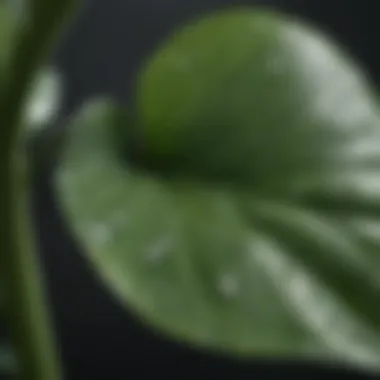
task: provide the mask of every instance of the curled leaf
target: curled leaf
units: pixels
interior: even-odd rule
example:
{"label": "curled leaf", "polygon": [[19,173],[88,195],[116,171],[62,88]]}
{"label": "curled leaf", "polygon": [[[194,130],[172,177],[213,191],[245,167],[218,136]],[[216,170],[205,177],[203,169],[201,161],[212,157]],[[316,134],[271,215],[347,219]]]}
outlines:
{"label": "curled leaf", "polygon": [[97,102],[87,107],[73,120],[56,174],[57,191],[66,217],[94,267],[118,297],[152,325],[178,339],[201,347],[237,355],[257,355],[334,360],[380,370],[380,121],[375,97],[369,83],[352,59],[320,32],[300,22],[277,14],[245,10],[219,13],[180,30],[147,64],[139,79],[136,125],[141,126],[143,145],[141,165],[135,165],[120,148],[120,130],[132,128],[131,123],[112,102]]}

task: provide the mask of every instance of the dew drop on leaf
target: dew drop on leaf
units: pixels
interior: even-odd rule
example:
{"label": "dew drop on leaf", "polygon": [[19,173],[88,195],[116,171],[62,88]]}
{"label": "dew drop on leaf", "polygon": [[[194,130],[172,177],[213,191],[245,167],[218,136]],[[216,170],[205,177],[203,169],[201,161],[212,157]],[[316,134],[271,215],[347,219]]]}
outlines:
{"label": "dew drop on leaf", "polygon": [[218,290],[219,290],[223,297],[229,299],[234,298],[238,295],[240,288],[238,280],[233,274],[228,273],[222,275],[219,280],[218,286]]}
{"label": "dew drop on leaf", "polygon": [[172,238],[168,236],[164,236],[155,241],[146,248],[145,255],[145,259],[150,263],[156,263],[161,260],[165,258],[165,257],[173,248],[174,243]]}
{"label": "dew drop on leaf", "polygon": [[104,223],[98,223],[91,227],[91,233],[93,241],[97,243],[98,244],[104,245],[108,243],[110,241],[111,237],[111,232],[112,232],[108,226]]}

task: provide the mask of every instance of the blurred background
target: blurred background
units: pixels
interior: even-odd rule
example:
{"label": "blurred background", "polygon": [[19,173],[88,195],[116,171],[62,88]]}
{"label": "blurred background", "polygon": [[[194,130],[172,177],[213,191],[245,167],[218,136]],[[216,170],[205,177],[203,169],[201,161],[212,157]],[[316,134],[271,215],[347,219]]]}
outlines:
{"label": "blurred background", "polygon": [[[36,186],[34,203],[40,248],[43,257],[58,336],[69,380],[124,379],[136,379],[162,376],[208,378],[222,374],[227,379],[265,379],[289,376],[298,379],[318,379],[340,376],[349,379],[366,379],[363,374],[349,372],[341,368],[327,368],[314,363],[284,363],[272,361],[262,362],[237,362],[229,359],[209,356],[178,345],[154,333],[140,324],[138,320],[119,306],[112,299],[91,271],[75,245],[60,215],[50,180],[50,173],[46,173]],[[332,35],[352,52],[362,64],[376,83],[380,83],[380,55],[376,52],[379,48],[380,25],[378,21],[377,2],[373,0],[279,0],[275,1],[233,0],[86,0],[81,12],[63,38],[53,58],[54,62],[62,72],[66,85],[64,115],[69,114],[87,98],[101,94],[111,94],[127,103],[130,102],[134,79],[140,64],[149,54],[159,41],[163,40],[172,30],[186,20],[207,11],[233,5],[265,5],[298,15],[313,22]]]}

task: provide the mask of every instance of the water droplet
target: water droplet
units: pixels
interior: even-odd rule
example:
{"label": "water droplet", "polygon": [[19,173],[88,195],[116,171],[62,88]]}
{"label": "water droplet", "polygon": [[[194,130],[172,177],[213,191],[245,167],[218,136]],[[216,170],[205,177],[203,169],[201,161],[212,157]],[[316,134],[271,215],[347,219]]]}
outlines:
{"label": "water droplet", "polygon": [[221,276],[221,277],[218,284],[218,288],[222,295],[226,298],[232,298],[236,297],[239,291],[239,283],[236,277],[232,274],[225,274]]}
{"label": "water droplet", "polygon": [[100,223],[93,226],[92,226],[90,231],[92,240],[98,244],[104,245],[105,244],[110,240],[111,235],[111,231],[107,225],[103,223]]}
{"label": "water droplet", "polygon": [[173,248],[173,239],[169,237],[164,237],[157,240],[149,246],[147,248],[145,252],[145,257],[149,262],[154,263],[163,259]]}

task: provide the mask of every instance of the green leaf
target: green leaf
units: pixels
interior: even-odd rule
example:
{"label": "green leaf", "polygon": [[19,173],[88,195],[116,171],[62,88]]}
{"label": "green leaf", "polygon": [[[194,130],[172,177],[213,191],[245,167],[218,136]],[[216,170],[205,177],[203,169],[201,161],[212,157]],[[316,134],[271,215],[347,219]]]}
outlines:
{"label": "green leaf", "polygon": [[[134,123],[112,101],[96,102],[85,107],[70,125],[68,138],[56,174],[58,196],[67,219],[94,267],[117,297],[156,329],[182,341],[207,349],[235,355],[274,356],[324,359],[380,370],[380,200],[380,124],[375,95],[357,65],[323,34],[298,21],[271,13],[240,10],[219,13],[189,26],[177,34],[147,64],[139,80],[138,107]],[[141,126],[143,134],[138,166],[120,147],[121,131],[133,129],[133,124]]]}
{"label": "green leaf", "polygon": [[[164,161],[164,166],[174,165],[179,172],[190,171],[198,177],[202,174],[208,178],[212,176],[224,180],[237,180],[245,184],[266,187],[267,182],[277,182],[286,186],[293,178],[306,172],[331,170],[352,164],[351,149],[357,149],[359,154],[371,143],[372,133],[378,134],[378,110],[373,91],[355,64],[342,50],[321,33],[294,20],[289,20],[272,13],[254,13],[250,11],[237,11],[233,13],[223,12],[211,18],[207,18],[177,34],[155,54],[140,77],[137,99],[149,157],[153,164]],[[342,155],[351,157],[343,164]]]}

